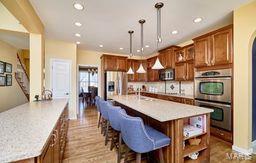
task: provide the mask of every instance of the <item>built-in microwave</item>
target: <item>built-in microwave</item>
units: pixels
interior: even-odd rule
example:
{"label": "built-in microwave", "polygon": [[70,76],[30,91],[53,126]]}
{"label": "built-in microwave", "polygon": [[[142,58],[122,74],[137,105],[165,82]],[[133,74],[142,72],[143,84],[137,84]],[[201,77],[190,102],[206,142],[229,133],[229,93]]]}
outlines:
{"label": "built-in microwave", "polygon": [[174,69],[163,69],[165,70],[160,70],[160,74],[159,72],[160,77],[159,75],[160,80],[165,81],[170,80],[174,80],[175,78],[174,73]]}

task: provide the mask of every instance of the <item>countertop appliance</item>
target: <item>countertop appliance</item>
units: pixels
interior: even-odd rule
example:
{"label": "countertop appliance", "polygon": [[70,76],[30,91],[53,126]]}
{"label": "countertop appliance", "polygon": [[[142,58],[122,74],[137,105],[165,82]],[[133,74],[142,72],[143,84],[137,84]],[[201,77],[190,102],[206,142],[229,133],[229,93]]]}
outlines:
{"label": "countertop appliance", "polygon": [[200,71],[195,73],[195,105],[213,109],[214,111],[211,115],[211,125],[225,130],[232,131],[231,120],[232,122],[232,114],[231,107],[232,95],[231,91],[232,85],[232,69],[224,69],[220,70]]}
{"label": "countertop appliance", "polygon": [[174,80],[175,76],[174,75],[174,69],[163,69],[165,70],[160,70],[159,77],[161,78],[159,79],[163,81]]}
{"label": "countertop appliance", "polygon": [[109,96],[114,95],[125,95],[127,90],[127,74],[123,72],[113,71],[108,71],[104,73],[104,99],[107,100]]}

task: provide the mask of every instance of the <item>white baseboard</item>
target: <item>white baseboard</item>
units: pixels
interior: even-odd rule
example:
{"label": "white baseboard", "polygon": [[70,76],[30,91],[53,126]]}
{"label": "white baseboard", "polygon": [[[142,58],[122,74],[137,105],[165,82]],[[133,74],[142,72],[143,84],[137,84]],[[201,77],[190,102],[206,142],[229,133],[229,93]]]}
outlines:
{"label": "white baseboard", "polygon": [[233,150],[242,154],[247,155],[251,155],[253,153],[253,149],[252,148],[248,149],[241,148],[234,145],[232,146],[232,150]]}

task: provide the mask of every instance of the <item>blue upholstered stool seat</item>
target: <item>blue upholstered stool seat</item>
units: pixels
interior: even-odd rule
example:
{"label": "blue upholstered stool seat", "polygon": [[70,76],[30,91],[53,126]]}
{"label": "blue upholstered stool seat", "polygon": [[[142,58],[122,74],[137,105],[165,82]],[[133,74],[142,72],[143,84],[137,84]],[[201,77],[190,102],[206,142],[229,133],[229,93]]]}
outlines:
{"label": "blue upholstered stool seat", "polygon": [[165,135],[162,133],[149,126],[145,125],[145,128],[147,133],[152,140],[153,138],[154,144],[154,149],[158,149],[162,147],[168,146],[170,143],[170,138]]}

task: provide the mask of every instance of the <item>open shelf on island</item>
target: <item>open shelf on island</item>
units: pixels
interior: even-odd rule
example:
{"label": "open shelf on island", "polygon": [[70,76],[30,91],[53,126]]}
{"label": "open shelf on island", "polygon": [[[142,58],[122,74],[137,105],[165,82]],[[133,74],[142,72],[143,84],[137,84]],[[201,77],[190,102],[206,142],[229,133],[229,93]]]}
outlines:
{"label": "open shelf on island", "polygon": [[190,145],[186,145],[186,146],[183,153],[183,157],[187,157],[188,155],[192,153],[199,152],[207,148],[207,145],[203,144],[199,144],[201,145],[194,146]]}
{"label": "open shelf on island", "polygon": [[183,140],[187,140],[201,136],[206,134],[206,132],[203,132],[203,133],[189,137],[184,137]]}

